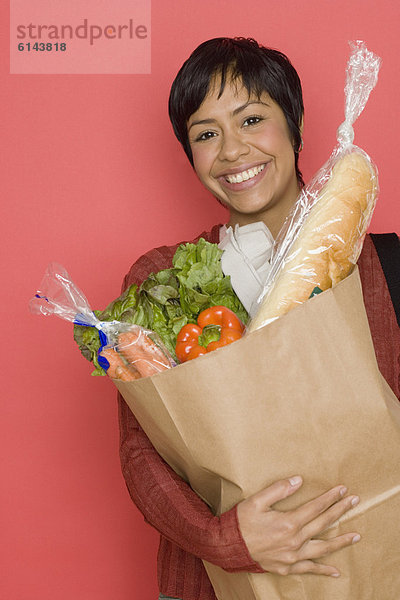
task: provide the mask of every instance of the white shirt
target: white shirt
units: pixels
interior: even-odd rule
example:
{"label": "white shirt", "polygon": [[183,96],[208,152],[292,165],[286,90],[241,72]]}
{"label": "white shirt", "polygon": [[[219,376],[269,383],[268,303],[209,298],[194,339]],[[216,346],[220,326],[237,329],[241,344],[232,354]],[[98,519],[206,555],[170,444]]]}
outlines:
{"label": "white shirt", "polygon": [[251,307],[262,292],[266,279],[271,267],[270,262],[274,241],[271,233],[266,225],[262,222],[257,222],[248,225],[231,227],[222,226],[220,230],[220,242],[218,246],[223,252],[221,259],[221,265],[223,273],[230,276],[232,287],[251,317]]}

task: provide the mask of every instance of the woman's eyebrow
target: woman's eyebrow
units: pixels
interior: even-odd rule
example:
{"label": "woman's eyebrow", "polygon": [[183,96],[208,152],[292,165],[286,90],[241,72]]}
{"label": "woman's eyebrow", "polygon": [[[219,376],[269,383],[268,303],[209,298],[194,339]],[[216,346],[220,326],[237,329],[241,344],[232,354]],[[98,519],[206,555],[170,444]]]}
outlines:
{"label": "woman's eyebrow", "polygon": [[[255,104],[259,104],[264,105],[268,107],[271,106],[266,102],[264,102],[260,100],[251,100],[253,101],[249,101],[233,110],[232,112],[232,116],[235,116],[241,112],[249,106]],[[188,132],[191,128],[191,127],[195,125],[212,124],[216,122],[216,119],[211,119],[210,117],[209,119],[205,119],[193,121],[190,125],[188,129]]]}
{"label": "woman's eyebrow", "polygon": [[265,106],[269,107],[270,105],[266,102],[264,102],[260,100],[253,100],[249,101],[243,105],[235,109],[232,114],[234,116],[238,114],[250,105],[257,104],[265,105]]}
{"label": "woman's eyebrow", "polygon": [[216,122],[216,120],[214,119],[202,119],[204,120],[199,120],[193,121],[190,125],[188,129],[188,132],[194,125],[207,124],[212,124]]}

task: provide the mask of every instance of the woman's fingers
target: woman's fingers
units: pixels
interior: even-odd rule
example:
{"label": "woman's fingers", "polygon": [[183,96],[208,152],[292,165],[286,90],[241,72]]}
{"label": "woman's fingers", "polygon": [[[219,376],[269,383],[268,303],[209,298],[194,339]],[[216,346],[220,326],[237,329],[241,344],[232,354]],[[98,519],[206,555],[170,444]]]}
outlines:
{"label": "woman's fingers", "polygon": [[335,567],[314,562],[311,560],[304,560],[296,563],[290,567],[287,574],[302,574],[309,573],[317,575],[321,575],[337,577],[341,574],[339,572]]}
{"label": "woman's fingers", "polygon": [[335,567],[315,562],[321,557],[350,545],[360,537],[354,533],[346,534],[327,540],[314,539],[350,509],[355,496],[344,498],[343,494],[348,490],[342,486],[338,486],[294,510],[283,512],[275,510],[273,506],[279,501],[295,493],[302,484],[301,478],[294,477],[276,482],[238,504],[237,513],[240,529],[251,556],[267,571],[283,575],[291,573],[308,573],[337,576],[339,573]]}
{"label": "woman's fingers", "polygon": [[301,532],[302,538],[304,541],[316,537],[324,531],[348,511],[355,507],[359,503],[359,498],[356,496],[349,496],[342,499],[328,508],[327,510],[305,525]]}
{"label": "woman's fingers", "polygon": [[284,574],[299,574],[308,573],[332,576],[339,576],[339,571],[333,566],[315,562],[315,560],[331,554],[339,550],[358,542],[361,537],[355,533],[349,533],[327,540],[311,540],[303,545],[303,546],[296,554],[296,561],[289,565],[283,567]]}
{"label": "woman's fingers", "polygon": [[302,528],[309,523],[315,520],[318,516],[322,514],[333,505],[340,501],[348,490],[343,486],[338,486],[325,493],[295,509],[292,513],[293,518],[298,527]]}
{"label": "woman's fingers", "polygon": [[301,487],[302,479],[300,476],[293,476],[293,477],[277,481],[252,496],[255,501],[266,510],[268,510],[277,502],[293,494]]}
{"label": "woman's fingers", "polygon": [[315,560],[344,548],[352,545],[356,543],[361,539],[358,533],[352,532],[354,533],[348,533],[326,540],[311,540],[303,545],[303,546],[298,553],[298,561],[307,560]]}

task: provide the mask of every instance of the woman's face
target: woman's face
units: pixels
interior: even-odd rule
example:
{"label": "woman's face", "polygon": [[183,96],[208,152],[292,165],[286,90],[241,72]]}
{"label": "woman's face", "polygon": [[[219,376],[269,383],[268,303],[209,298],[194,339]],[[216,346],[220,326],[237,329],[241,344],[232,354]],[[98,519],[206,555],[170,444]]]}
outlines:
{"label": "woman's face", "polygon": [[265,92],[260,98],[249,96],[247,90],[240,82],[232,83],[227,82],[222,96],[218,99],[219,81],[210,86],[210,91],[199,108],[188,120],[188,133],[196,173],[205,187],[225,205],[230,209],[230,225],[243,225],[258,221],[264,221],[275,236],[278,232],[287,214],[297,197],[299,189],[295,168],[295,159],[292,142],[284,114],[280,106]]}

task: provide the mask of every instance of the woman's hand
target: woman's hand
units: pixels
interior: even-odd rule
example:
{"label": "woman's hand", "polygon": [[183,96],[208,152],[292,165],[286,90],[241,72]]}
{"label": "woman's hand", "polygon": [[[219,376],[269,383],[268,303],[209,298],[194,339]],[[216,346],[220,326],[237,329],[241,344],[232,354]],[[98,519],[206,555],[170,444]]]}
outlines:
{"label": "woman's hand", "polygon": [[335,576],[341,575],[336,568],[316,562],[315,560],[358,541],[361,537],[356,533],[349,533],[327,540],[314,539],[345,513],[356,505],[360,499],[356,496],[343,497],[347,490],[344,486],[338,486],[294,510],[281,512],[271,508],[275,503],[293,494],[301,487],[302,480],[299,476],[278,481],[238,504],[237,511],[240,530],[252,558],[266,571],[282,575],[306,573]]}

